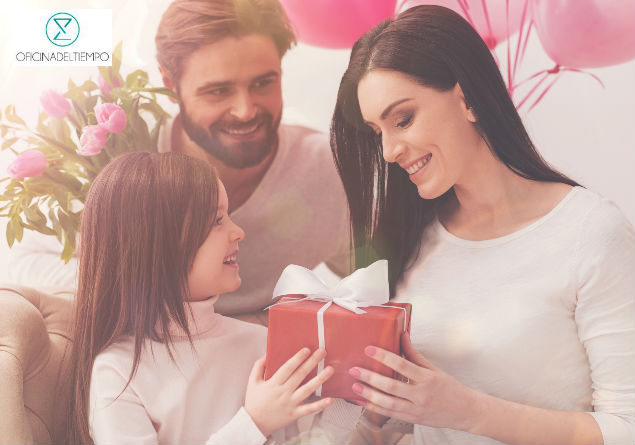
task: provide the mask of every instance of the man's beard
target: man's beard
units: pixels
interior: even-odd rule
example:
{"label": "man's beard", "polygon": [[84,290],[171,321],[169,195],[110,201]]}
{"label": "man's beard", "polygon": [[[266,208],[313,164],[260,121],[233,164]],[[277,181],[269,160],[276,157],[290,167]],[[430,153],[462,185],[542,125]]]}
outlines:
{"label": "man's beard", "polygon": [[[256,166],[275,150],[277,143],[277,132],[281,118],[281,114],[276,117],[265,111],[260,112],[251,120],[247,122],[235,121],[229,124],[220,120],[210,125],[208,129],[197,126],[191,118],[183,104],[180,104],[180,112],[182,125],[188,137],[206,152],[228,167],[238,169]],[[245,141],[237,141],[231,145],[224,145],[220,138],[221,128],[233,128],[238,129],[250,127],[257,123],[266,130],[264,137],[259,140]]]}

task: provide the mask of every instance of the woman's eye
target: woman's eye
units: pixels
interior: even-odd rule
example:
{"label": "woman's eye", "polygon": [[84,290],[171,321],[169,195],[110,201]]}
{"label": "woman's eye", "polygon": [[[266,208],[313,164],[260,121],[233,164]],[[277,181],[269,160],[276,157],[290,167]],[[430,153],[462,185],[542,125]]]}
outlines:
{"label": "woman's eye", "polygon": [[222,225],[223,219],[223,217],[220,217],[216,219],[214,224],[215,226],[219,226]]}
{"label": "woman's eye", "polygon": [[412,114],[411,114],[406,117],[398,122],[396,126],[399,127],[404,128],[409,125],[412,120]]}

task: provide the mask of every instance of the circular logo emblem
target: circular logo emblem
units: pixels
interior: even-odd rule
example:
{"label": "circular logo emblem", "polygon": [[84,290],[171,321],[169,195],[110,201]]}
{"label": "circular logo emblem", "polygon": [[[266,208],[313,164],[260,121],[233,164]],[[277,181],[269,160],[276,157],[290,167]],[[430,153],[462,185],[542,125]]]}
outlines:
{"label": "circular logo emblem", "polygon": [[50,42],[59,47],[65,47],[74,43],[79,36],[80,28],[79,24],[76,18],[68,13],[60,12],[51,16],[48,20],[46,26],[46,35]]}

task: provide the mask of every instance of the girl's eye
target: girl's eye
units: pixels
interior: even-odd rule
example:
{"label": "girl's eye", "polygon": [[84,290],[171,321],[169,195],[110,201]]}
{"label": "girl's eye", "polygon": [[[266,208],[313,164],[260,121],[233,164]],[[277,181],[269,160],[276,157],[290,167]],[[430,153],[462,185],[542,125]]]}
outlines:
{"label": "girl's eye", "polygon": [[223,217],[220,217],[216,219],[214,223],[215,226],[219,226],[222,225]]}

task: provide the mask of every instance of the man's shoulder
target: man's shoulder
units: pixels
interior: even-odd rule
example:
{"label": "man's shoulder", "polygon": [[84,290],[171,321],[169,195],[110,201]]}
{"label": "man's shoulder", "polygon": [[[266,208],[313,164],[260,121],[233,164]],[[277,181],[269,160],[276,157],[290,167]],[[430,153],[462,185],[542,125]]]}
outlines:
{"label": "man's shoulder", "polygon": [[305,126],[289,124],[280,124],[280,143],[285,144],[287,148],[298,150],[317,151],[323,153],[331,153],[328,137],[325,133],[319,131]]}

